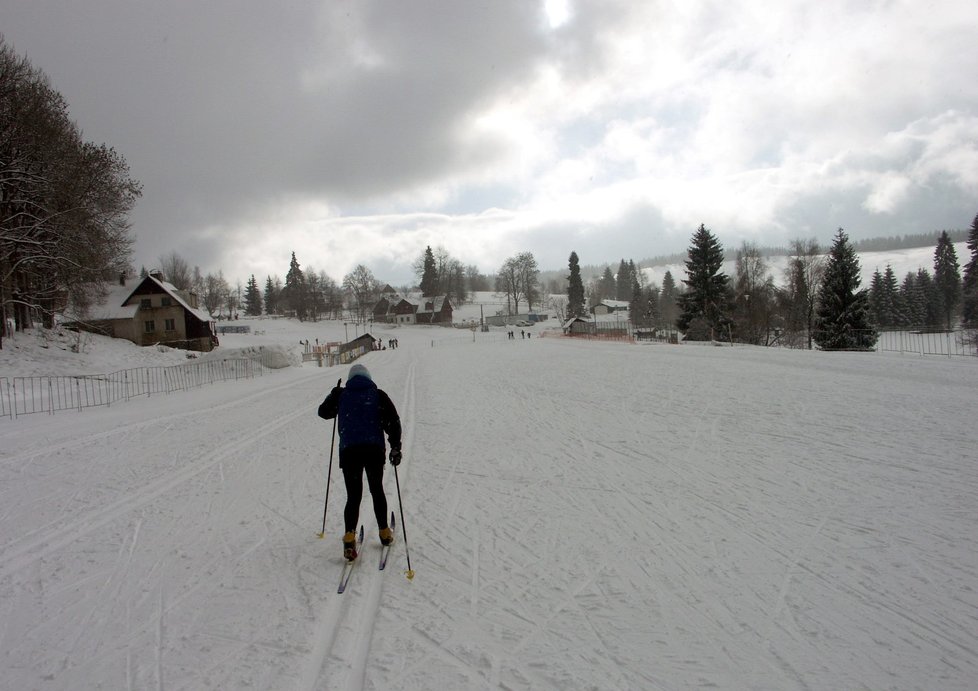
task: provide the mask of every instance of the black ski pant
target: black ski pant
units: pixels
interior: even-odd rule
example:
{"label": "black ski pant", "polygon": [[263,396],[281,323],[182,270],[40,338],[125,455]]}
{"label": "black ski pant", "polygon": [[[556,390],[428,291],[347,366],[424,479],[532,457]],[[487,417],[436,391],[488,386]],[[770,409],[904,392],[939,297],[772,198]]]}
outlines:
{"label": "black ski pant", "polygon": [[388,528],[387,504],[383,486],[383,476],[385,461],[385,447],[369,446],[343,448],[340,453],[340,463],[347,491],[347,501],[344,512],[345,532],[356,532],[363,489],[363,475],[366,473],[369,490],[372,496],[375,515],[379,529]]}

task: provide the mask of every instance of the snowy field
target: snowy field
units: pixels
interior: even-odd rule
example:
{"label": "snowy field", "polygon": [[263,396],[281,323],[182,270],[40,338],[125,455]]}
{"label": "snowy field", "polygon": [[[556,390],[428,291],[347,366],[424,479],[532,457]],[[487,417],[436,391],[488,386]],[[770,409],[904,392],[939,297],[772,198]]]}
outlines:
{"label": "snowy field", "polygon": [[[398,542],[386,572],[375,569],[380,547],[366,496],[361,514],[368,542],[347,594],[336,595],[344,487],[334,466],[325,540],[316,539],[322,524],[331,424],[316,417],[317,404],[348,368],[290,367],[256,378],[94,409],[0,420],[0,686],[4,689],[752,689],[972,689],[978,687],[978,438],[974,427],[978,363],[970,358],[790,351],[744,347],[630,345],[534,336],[530,340],[417,327],[374,332],[401,345],[361,359],[401,411],[406,441],[399,477],[414,579],[408,581],[405,543]],[[106,372],[139,364],[178,363],[183,355],[94,339],[81,354],[27,336],[3,343],[0,375]],[[261,335],[223,335],[222,348],[343,338],[343,325],[264,320]],[[397,509],[394,475],[387,472],[388,500]]]}

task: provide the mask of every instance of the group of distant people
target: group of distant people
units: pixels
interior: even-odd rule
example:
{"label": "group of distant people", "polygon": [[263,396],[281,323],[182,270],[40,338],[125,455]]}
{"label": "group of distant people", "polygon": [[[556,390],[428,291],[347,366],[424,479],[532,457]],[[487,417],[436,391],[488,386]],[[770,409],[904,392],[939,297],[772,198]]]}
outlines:
{"label": "group of distant people", "polygon": [[[521,339],[531,338],[532,334],[531,332],[526,332],[525,330],[521,330]],[[508,340],[515,340],[515,331],[508,331]]]}
{"label": "group of distant people", "polygon": [[383,343],[382,339],[377,339],[374,348],[376,350],[384,350],[388,348],[392,349],[396,349],[398,346],[398,339],[393,338],[388,340],[386,347]]}

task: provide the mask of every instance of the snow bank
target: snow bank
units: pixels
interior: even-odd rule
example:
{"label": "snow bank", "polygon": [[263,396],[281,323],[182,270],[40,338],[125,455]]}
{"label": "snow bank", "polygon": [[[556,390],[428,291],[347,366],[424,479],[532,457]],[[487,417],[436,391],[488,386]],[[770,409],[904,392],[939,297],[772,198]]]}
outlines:
{"label": "snow bank", "polygon": [[232,359],[241,358],[259,361],[266,367],[273,369],[302,366],[302,347],[297,345],[271,344],[267,345],[256,345],[233,348],[220,348],[204,356],[205,359]]}

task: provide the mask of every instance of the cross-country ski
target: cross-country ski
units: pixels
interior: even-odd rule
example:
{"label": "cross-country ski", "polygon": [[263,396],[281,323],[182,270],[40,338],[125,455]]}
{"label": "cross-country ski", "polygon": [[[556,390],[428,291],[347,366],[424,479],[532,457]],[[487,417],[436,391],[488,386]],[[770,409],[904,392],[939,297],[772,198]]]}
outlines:
{"label": "cross-country ski", "polygon": [[337,592],[339,594],[344,593],[356,566],[359,561],[359,552],[362,547],[364,535],[364,528],[361,526],[358,534],[356,543],[358,554],[351,559],[347,559],[344,564]]}

